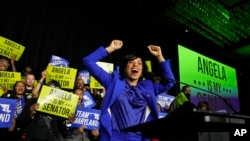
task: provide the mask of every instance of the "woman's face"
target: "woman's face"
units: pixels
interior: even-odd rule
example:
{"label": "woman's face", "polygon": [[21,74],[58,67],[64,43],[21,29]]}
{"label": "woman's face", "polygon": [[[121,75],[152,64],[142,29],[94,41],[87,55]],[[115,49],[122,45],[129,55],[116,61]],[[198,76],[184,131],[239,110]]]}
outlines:
{"label": "woman's face", "polygon": [[142,72],[143,66],[142,59],[140,58],[136,58],[136,59],[129,61],[128,62],[125,69],[126,77],[127,78],[131,81],[136,80],[140,80],[138,79],[142,76]]}
{"label": "woman's face", "polygon": [[77,89],[74,91],[74,95],[75,94],[79,96],[78,100],[78,104],[81,104],[83,97],[83,91],[81,89]]}
{"label": "woman's face", "polygon": [[6,71],[8,69],[9,65],[9,64],[8,60],[4,59],[0,59],[0,71]]}
{"label": "woman's face", "polygon": [[22,82],[17,82],[16,87],[15,85],[15,89],[16,95],[24,95],[25,91],[26,87],[25,89],[25,84]]}
{"label": "woman's face", "polygon": [[84,80],[80,78],[77,78],[76,82],[75,83],[76,87],[82,89],[84,88]]}

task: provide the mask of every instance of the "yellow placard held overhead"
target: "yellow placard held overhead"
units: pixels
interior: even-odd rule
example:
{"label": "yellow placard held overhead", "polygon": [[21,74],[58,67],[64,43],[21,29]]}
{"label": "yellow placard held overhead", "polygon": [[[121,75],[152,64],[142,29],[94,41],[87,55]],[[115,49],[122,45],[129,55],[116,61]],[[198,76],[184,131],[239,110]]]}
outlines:
{"label": "yellow placard held overhead", "polygon": [[4,56],[8,58],[16,57],[15,58],[15,60],[18,61],[22,55],[25,49],[26,48],[22,45],[8,39],[1,36],[0,37],[0,55]]}
{"label": "yellow placard held overhead", "polygon": [[74,87],[75,80],[77,73],[77,69],[64,67],[55,66],[49,65],[46,70],[47,70],[46,83],[47,83],[52,80],[55,80],[59,82],[61,86],[61,88],[69,89],[73,89]]}
{"label": "yellow placard held overhead", "polygon": [[70,92],[65,91],[60,89],[51,87],[44,85],[43,85],[38,99],[39,107],[37,110],[42,112],[58,116],[62,117],[67,118],[75,113],[79,96],[74,94]]}
{"label": "yellow placard held overhead", "polygon": [[[114,64],[112,63],[102,62],[98,61],[97,64],[98,65],[103,68],[106,72],[111,73],[112,73],[114,68]],[[104,87],[92,76],[90,76],[90,88],[97,88],[101,89]]]}
{"label": "yellow placard held overhead", "polygon": [[20,72],[4,71],[0,71],[0,86],[3,87],[7,88],[8,90],[12,90],[14,85],[16,82],[17,81],[21,81],[21,74]]}

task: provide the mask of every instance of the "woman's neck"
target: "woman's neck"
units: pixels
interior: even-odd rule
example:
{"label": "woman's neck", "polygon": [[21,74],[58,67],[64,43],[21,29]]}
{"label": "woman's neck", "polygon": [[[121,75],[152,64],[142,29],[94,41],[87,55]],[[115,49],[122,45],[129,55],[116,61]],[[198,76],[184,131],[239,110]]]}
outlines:
{"label": "woman's neck", "polygon": [[16,94],[16,97],[20,99],[21,98],[25,95],[21,94]]}
{"label": "woman's neck", "polygon": [[128,83],[132,86],[137,86],[138,80],[132,80],[127,78],[126,80],[127,82]]}

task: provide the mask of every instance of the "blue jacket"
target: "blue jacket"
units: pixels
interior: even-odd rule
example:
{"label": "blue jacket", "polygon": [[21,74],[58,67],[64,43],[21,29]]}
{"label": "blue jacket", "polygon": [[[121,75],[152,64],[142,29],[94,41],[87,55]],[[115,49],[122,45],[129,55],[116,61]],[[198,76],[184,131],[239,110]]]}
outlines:
{"label": "blue jacket", "polygon": [[[111,74],[107,72],[96,64],[96,62],[108,56],[108,52],[106,50],[103,46],[101,46],[92,53],[87,56],[83,58],[83,62],[84,66],[96,80],[102,84],[106,90],[106,93],[101,107],[100,128],[100,141],[110,141],[112,137],[111,114],[109,110],[110,107],[119,95],[123,92],[125,85],[125,79],[120,77],[119,72],[115,71]],[[151,110],[150,117],[152,117],[146,120],[148,121],[158,119],[158,112],[156,102],[156,94],[159,94],[172,88],[174,85],[173,81],[170,81],[167,85],[163,85],[159,83],[154,83],[150,80],[143,80],[138,83],[138,84]],[[166,60],[165,62],[161,62],[159,65],[162,70],[162,76],[166,78],[171,80],[175,80],[173,73],[171,69],[171,65],[170,60]]]}

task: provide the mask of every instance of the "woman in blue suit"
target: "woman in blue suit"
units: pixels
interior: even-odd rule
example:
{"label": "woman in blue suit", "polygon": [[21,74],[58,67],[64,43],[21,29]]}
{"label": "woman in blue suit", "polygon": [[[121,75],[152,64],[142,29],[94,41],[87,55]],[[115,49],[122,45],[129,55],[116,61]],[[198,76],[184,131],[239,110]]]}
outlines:
{"label": "woman in blue suit", "polygon": [[170,89],[174,86],[174,81],[175,79],[171,67],[171,61],[164,58],[162,54],[160,46],[153,45],[149,45],[148,48],[149,52],[158,60],[162,73],[162,77],[172,81],[166,84],[156,83],[150,80],[143,79],[143,75],[146,70],[146,66],[141,57],[132,54],[126,55],[123,59],[123,64],[120,65],[119,72],[115,71],[111,74],[106,71],[96,64],[96,62],[104,58],[113,52],[117,50],[122,48],[123,44],[122,40],[112,40],[109,46],[105,47],[101,46],[93,52],[87,56],[83,58],[83,63],[85,67],[90,73],[94,77],[103,85],[106,91],[101,109],[100,126],[100,141],[146,141],[150,139],[144,137],[139,133],[127,132],[123,132],[122,129],[135,125],[158,119],[158,112],[156,103],[156,94],[159,94]]}

